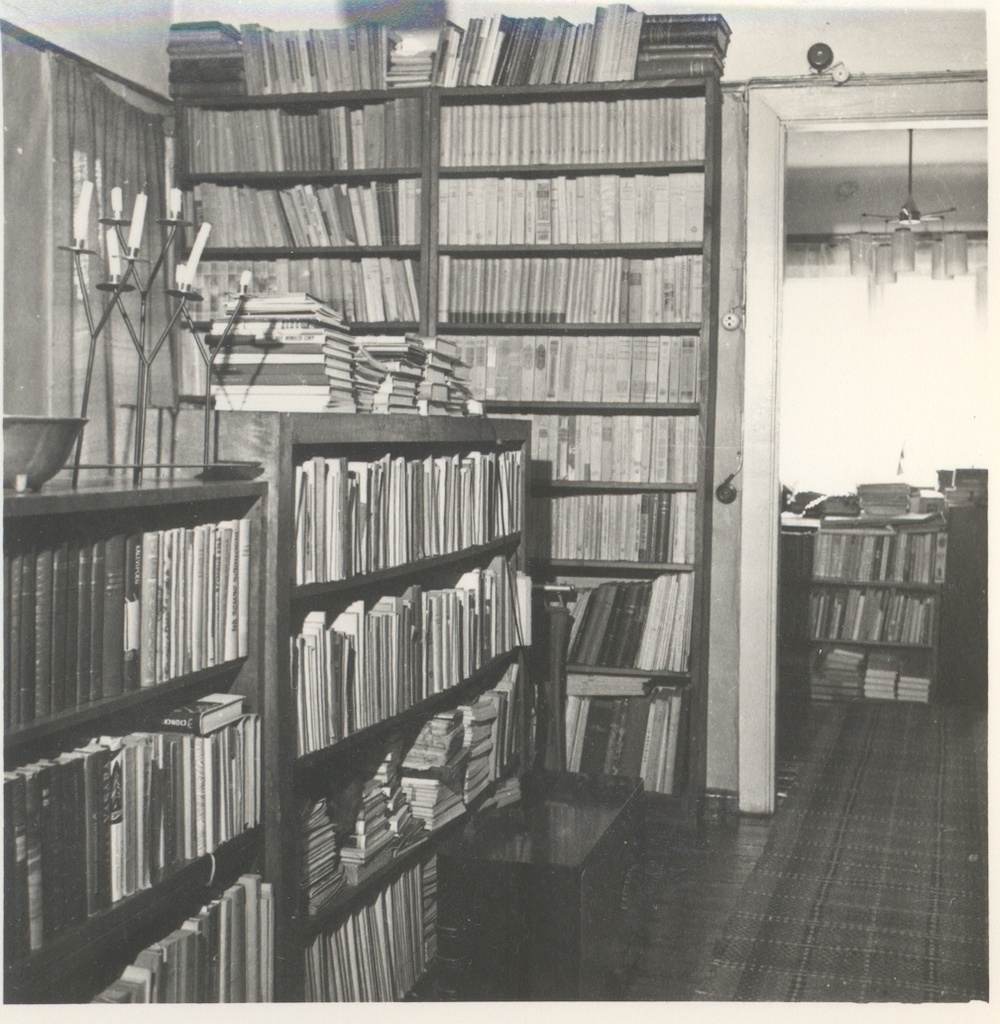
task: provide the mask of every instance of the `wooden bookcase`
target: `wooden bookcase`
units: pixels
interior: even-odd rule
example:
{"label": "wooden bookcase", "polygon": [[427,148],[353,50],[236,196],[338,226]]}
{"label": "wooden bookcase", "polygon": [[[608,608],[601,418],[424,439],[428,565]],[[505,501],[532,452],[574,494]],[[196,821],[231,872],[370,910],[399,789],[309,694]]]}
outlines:
{"label": "wooden bookcase", "polygon": [[853,694],[845,681],[842,696],[851,698],[922,699],[905,693],[906,683],[865,684],[864,675],[876,657],[900,676],[914,676],[929,681],[922,700],[935,700],[938,674],[941,608],[948,554],[948,529],[944,518],[925,516],[920,522],[906,517],[867,522],[864,517],[843,525],[825,519],[817,530],[797,536],[799,573],[782,578],[795,613],[788,616],[781,644],[791,660],[798,648],[811,668],[810,689],[813,700],[830,696],[839,685],[826,685],[822,677],[822,657],[835,649],[854,653],[861,674]]}
{"label": "wooden bookcase", "polygon": [[[525,565],[523,528],[487,542],[329,582],[296,584],[295,467],[316,456],[372,460],[387,454],[408,459],[477,452],[519,451],[525,471],[516,503],[524,510],[530,452],[528,424],[517,421],[471,418],[263,412],[222,414],[218,421],[219,458],[261,461],[272,494],[267,525],[267,561],[262,567],[263,655],[268,686],[265,700],[269,726],[265,738],[266,836],[266,875],[277,891],[275,994],[277,1000],[299,1000],[305,996],[305,954],[313,939],[334,927],[410,867],[429,855],[440,837],[437,831],[395,857],[390,865],[356,887],[342,889],[314,914],[301,896],[300,800],[308,794],[343,791],[354,781],[372,776],[394,736],[412,740],[430,714],[459,705],[491,687],[507,666],[520,657],[517,648],[492,659],[466,679],[320,749],[299,756],[296,699],[292,684],[288,641],[299,632],[305,614],[316,609],[334,613],[360,598],[367,607],[386,594],[398,594],[414,582],[426,588],[452,586],[462,573],[502,555],[514,569]],[[522,772],[530,761],[530,731],[525,700],[520,742]]]}
{"label": "wooden bookcase", "polygon": [[[253,828],[222,844],[212,854],[165,867],[158,882],[73,922],[47,937],[41,947],[19,955],[11,945],[5,947],[5,1002],[87,1002],[115,979],[143,948],[167,934],[245,871],[262,867],[262,827]],[[74,490],[54,481],[37,493],[4,493],[4,557],[7,570],[28,552],[35,561],[67,544],[70,551],[113,537],[236,519],[249,521],[251,549],[250,594],[262,585],[261,569],[266,559],[264,522],[268,487],[262,482],[201,483],[190,481],[127,487],[97,483]],[[176,706],[212,692],[227,691],[246,695],[246,710],[260,713],[264,699],[261,669],[263,610],[251,601],[246,656],[142,688],[123,687],[119,693],[77,703],[67,698],[56,702],[62,706],[42,717],[29,710],[12,716],[10,656],[18,640],[12,636],[10,605],[5,605],[5,705],[4,766],[6,771],[69,751],[99,735],[124,735],[133,731],[154,729],[158,718]],[[77,625],[55,615],[50,629],[34,637],[54,643]],[[9,891],[4,906],[8,927],[17,908]],[[19,600],[6,576],[6,600]],[[61,607],[50,589],[47,603]],[[28,602],[37,605],[37,589]],[[34,686],[44,685],[36,675]]]}

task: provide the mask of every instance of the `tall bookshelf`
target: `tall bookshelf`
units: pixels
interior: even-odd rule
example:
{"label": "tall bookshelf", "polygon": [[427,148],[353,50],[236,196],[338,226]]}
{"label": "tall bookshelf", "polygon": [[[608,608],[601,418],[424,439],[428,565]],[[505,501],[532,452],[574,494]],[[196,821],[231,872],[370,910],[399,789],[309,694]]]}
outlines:
{"label": "tall bookshelf", "polygon": [[[190,481],[125,488],[97,483],[74,490],[53,481],[38,493],[4,494],[5,632],[4,638],[5,918],[4,998],[6,1002],[86,1002],[112,983],[146,946],[161,939],[245,872],[263,867],[262,827],[236,828],[232,837],[186,854],[176,833],[156,853],[149,845],[139,859],[129,825],[142,815],[150,837],[160,834],[156,808],[168,807],[166,791],[129,805],[123,813],[128,836],[125,859],[116,861],[98,810],[92,823],[75,817],[85,805],[71,778],[81,762],[73,752],[98,736],[127,737],[157,730],[157,723],[170,710],[214,691],[244,694],[246,710],[260,715],[264,698],[260,668],[262,615],[254,601],[246,602],[246,646],[212,655],[209,665],[196,664],[193,645],[182,645],[174,663],[148,664],[146,634],[131,652],[143,662],[130,671],[126,626],[127,575],[115,549],[126,559],[143,537],[192,534],[197,527],[239,530],[242,521],[249,544],[248,574],[239,587],[248,599],[261,584],[267,487],[262,482],[201,483]],[[26,766],[48,764],[50,803],[37,822],[17,822],[15,787]],[[135,607],[162,609],[139,625],[180,629],[186,602],[150,606],[143,598]],[[125,874],[105,876],[83,852],[92,840],[94,855]],[[40,907],[38,931],[25,925]],[[37,875],[31,863],[33,846],[41,855]],[[107,571],[95,569],[101,553]],[[33,890],[22,888],[24,870]]]}
{"label": "tall bookshelf", "polygon": [[[311,906],[303,893],[303,840],[299,818],[303,801],[324,795],[347,804],[397,741],[408,746],[431,715],[463,705],[495,686],[513,666],[518,666],[520,686],[528,687],[517,644],[487,646],[443,686],[428,686],[336,735],[303,745],[290,644],[310,614],[323,613],[329,622],[357,601],[369,612],[383,598],[404,596],[414,584],[426,592],[454,588],[469,571],[486,570],[500,559],[511,571],[525,568],[523,520],[530,452],[528,424],[518,421],[471,418],[232,412],[218,418],[220,458],[260,460],[271,488],[267,533],[269,558],[262,568],[263,654],[268,688],[265,698],[270,725],[265,738],[265,783],[268,794],[266,826],[266,874],[280,896],[275,926],[276,969],[275,992],[277,1000],[322,999],[328,996],[310,972],[310,950],[343,927],[359,927],[358,916],[367,913],[430,866],[436,844],[453,826],[422,833],[418,842],[402,849],[372,875],[340,890],[320,906]],[[519,462],[522,471],[509,478],[514,490],[488,473],[487,504],[505,516],[482,534],[457,536],[443,545],[385,555],[379,562],[361,563],[345,573],[304,573],[297,570],[297,468],[323,460],[347,459],[361,467],[389,458],[401,466],[431,459],[469,461],[493,458]],[[508,773],[520,775],[530,763],[529,690],[517,703],[517,754],[507,766]],[[371,522],[372,529],[396,531],[400,521],[385,511]],[[325,543],[337,543],[348,519],[332,518]],[[406,991],[379,990],[378,999],[401,998]],[[418,526],[423,513],[415,511],[409,525]]]}

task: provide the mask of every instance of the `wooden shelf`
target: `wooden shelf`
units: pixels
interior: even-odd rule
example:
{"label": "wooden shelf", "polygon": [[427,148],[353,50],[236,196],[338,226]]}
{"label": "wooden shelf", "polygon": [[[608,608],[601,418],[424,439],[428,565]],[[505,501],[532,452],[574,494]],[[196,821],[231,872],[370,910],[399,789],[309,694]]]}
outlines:
{"label": "wooden shelf", "polygon": [[401,88],[356,90],[341,92],[317,92],[237,96],[231,97],[185,97],[176,101],[178,107],[193,107],[224,110],[238,110],[259,108],[306,109],[317,107],[346,106],[357,107],[367,103],[410,97],[421,97],[426,87]]}
{"label": "wooden shelf", "polygon": [[487,412],[526,412],[605,415],[665,415],[698,416],[701,408],[698,403],[657,403],[585,402],[505,399],[488,399],[483,402]]}
{"label": "wooden shelf", "polygon": [[608,97],[618,94],[632,98],[669,92],[676,96],[705,96],[708,79],[698,76],[687,77],[647,79],[613,82],[594,82],[557,85],[506,85],[490,86],[432,87],[442,104],[480,102],[489,104],[518,103],[528,99],[551,101],[592,99],[606,101]]}
{"label": "wooden shelf", "polygon": [[575,575],[602,575],[606,574],[640,576],[654,576],[669,572],[693,572],[695,568],[691,563],[659,563],[617,560],[559,559],[539,557],[529,557],[530,564],[534,568],[561,573],[571,573]]}
{"label": "wooden shelf", "polygon": [[458,258],[499,258],[510,257],[555,258],[561,256],[591,257],[598,256],[625,256],[643,259],[650,259],[660,256],[700,255],[702,251],[701,240],[690,243],[630,243],[616,242],[577,244],[555,243],[496,245],[472,244],[440,244],[437,253]]}
{"label": "wooden shelf", "polygon": [[701,322],[596,323],[574,323],[543,321],[536,322],[516,321],[502,323],[490,322],[459,322],[443,321],[438,324],[438,334],[443,336],[472,334],[477,335],[508,334],[583,335],[587,336],[610,335],[622,336],[633,335],[698,335],[701,330]]}
{"label": "wooden shelf", "polygon": [[813,577],[809,583],[809,587],[839,587],[861,589],[879,589],[902,590],[931,593],[937,593],[941,588],[941,584],[935,583],[910,582],[883,580],[857,580],[827,577]]}
{"label": "wooden shelf", "polygon": [[179,698],[191,696],[199,692],[208,693],[231,681],[238,673],[247,659],[237,659],[198,672],[179,677],[157,685],[96,701],[78,708],[29,722],[4,732],[5,747],[8,752],[28,746],[37,741],[75,730],[85,725],[110,717],[114,719],[148,705],[152,708],[167,703],[174,704]]}
{"label": "wooden shelf", "polygon": [[654,685],[680,687],[688,684],[691,678],[689,673],[673,672],[662,670],[646,670],[635,668],[627,668],[577,664],[569,663],[566,667],[567,673],[576,674],[592,675],[596,674],[645,678],[653,678]]}
{"label": "wooden shelf", "polygon": [[704,173],[705,164],[703,160],[657,162],[555,163],[533,165],[517,164],[503,164],[464,166],[442,166],[439,170],[439,178],[477,178],[490,177],[544,178],[561,176],[574,177],[597,175],[631,175],[635,174],[666,175],[681,173]]}
{"label": "wooden shelf", "polygon": [[264,260],[318,258],[331,258],[356,260],[367,257],[395,257],[420,258],[420,246],[385,245],[381,246],[358,246],[322,247],[289,245],[280,247],[248,248],[236,247],[219,247],[204,251],[205,260]]}
{"label": "wooden shelf", "polygon": [[374,167],[361,169],[291,169],[271,171],[188,171],[179,176],[179,187],[186,188],[201,183],[223,186],[243,186],[271,190],[302,184],[361,184],[379,180],[395,180],[421,177],[420,167]]}
{"label": "wooden shelf", "polygon": [[513,662],[518,655],[519,647],[492,659],[466,679],[454,686],[429,696],[397,714],[353,733],[326,748],[296,757],[294,767],[297,778],[302,779],[319,768],[324,768],[349,756],[363,747],[429,717],[439,710],[458,704],[462,698],[466,697],[485,685],[495,672]]}
{"label": "wooden shelf", "polygon": [[590,493],[633,493],[656,492],[693,492],[697,490],[697,483],[672,483],[593,481],[545,480],[536,480],[532,481],[532,493],[539,493],[565,491],[574,491]]}
{"label": "wooden shelf", "polygon": [[118,512],[206,502],[224,502],[242,499],[253,500],[266,494],[266,484],[255,481],[243,481],[203,483],[195,480],[163,481],[152,480],[136,486],[120,481],[88,483],[73,490],[68,478],[50,481],[41,491],[20,493],[5,489],[3,493],[3,512],[5,520],[48,515],[72,516],[97,512]]}
{"label": "wooden shelf", "polygon": [[485,544],[472,546],[447,554],[429,557],[397,566],[373,571],[340,580],[298,585],[292,591],[292,600],[296,602],[314,601],[363,590],[393,582],[424,576],[439,569],[457,565],[471,564],[486,556],[510,550],[520,544],[521,534],[517,532]]}
{"label": "wooden shelf", "polygon": [[878,640],[859,640],[843,638],[832,639],[828,638],[810,638],[805,642],[812,646],[855,646],[877,648],[883,648],[893,650],[921,650],[934,651],[934,643],[912,643]]}
{"label": "wooden shelf", "polygon": [[212,878],[227,878],[235,875],[239,866],[247,864],[259,848],[262,829],[257,827],[223,844],[214,853],[175,867],[154,886],[126,898],[65,931],[41,949],[5,966],[4,1002],[55,1002],[58,994],[50,987],[54,978],[62,979],[57,984],[79,984],[89,970],[107,970],[110,961],[118,959],[117,949],[126,950],[143,938],[159,919],[181,919],[198,910],[209,898]]}

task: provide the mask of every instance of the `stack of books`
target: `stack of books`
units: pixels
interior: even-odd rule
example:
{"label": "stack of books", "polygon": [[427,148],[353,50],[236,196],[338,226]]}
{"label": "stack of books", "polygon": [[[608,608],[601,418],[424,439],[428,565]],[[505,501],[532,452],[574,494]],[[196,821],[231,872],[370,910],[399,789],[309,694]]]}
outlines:
{"label": "stack of books", "polygon": [[863,514],[877,516],[889,516],[904,515],[910,511],[910,485],[901,482],[881,483],[860,484],[856,487]]}
{"label": "stack of books", "polygon": [[491,781],[491,756],[493,748],[493,732],[498,713],[496,701],[484,694],[474,703],[459,706],[463,722],[463,745],[468,752],[468,759],[464,781],[464,799],[467,805],[484,791]]}
{"label": "stack of books", "polygon": [[420,344],[425,352],[423,379],[418,389],[418,409],[422,415],[463,415],[466,411],[468,402],[472,397],[470,384],[471,368],[461,359],[458,344],[455,340],[432,336],[423,337],[409,334],[408,340]]}
{"label": "stack of books", "polygon": [[196,96],[202,98],[245,95],[247,91],[245,76],[241,34],[232,26],[216,21],[176,23],[170,27],[167,50],[170,59],[169,82],[170,95],[175,98]]}
{"label": "stack of books", "polygon": [[[929,702],[931,681],[925,667],[921,667],[918,660],[920,655],[911,657],[904,656],[900,661],[898,678],[896,686],[896,700],[924,703]],[[918,663],[911,665],[911,661]]]}
{"label": "stack of books", "polygon": [[810,679],[811,699],[826,701],[838,699],[854,699],[860,696],[862,691],[862,679],[861,675],[864,652],[835,647],[820,655],[813,667]]}
{"label": "stack of books", "polygon": [[301,827],[303,858],[301,883],[311,912],[317,911],[346,884],[346,876],[337,856],[336,835],[326,799],[306,800],[301,813]]}
{"label": "stack of books", "polygon": [[863,688],[864,696],[870,699],[877,699],[894,700],[896,695],[896,682],[899,670],[898,661],[895,655],[885,652],[874,651],[869,653],[865,669]]}
{"label": "stack of books", "polygon": [[423,49],[415,50],[402,43],[393,48],[389,53],[386,86],[390,88],[397,87],[417,87],[431,84],[435,60],[435,51]]}
{"label": "stack of books", "polygon": [[389,830],[396,840],[396,854],[419,838],[422,831],[422,823],[413,818],[412,809],[401,784],[402,751],[400,742],[391,745],[374,777],[379,784],[386,799]]}
{"label": "stack of books", "polygon": [[358,412],[371,413],[376,411],[376,400],[386,383],[388,371],[384,365],[369,354],[366,348],[360,345],[355,345],[352,351],[352,385],[355,407]]}
{"label": "stack of books", "polygon": [[412,806],[414,815],[423,820],[427,829],[433,831],[464,812],[463,794],[465,769],[468,761],[469,752],[463,745],[464,732],[461,711],[456,710],[438,713],[427,721],[404,759],[402,783]]}
{"label": "stack of books", "polygon": [[391,860],[394,854],[393,835],[389,827],[389,807],[380,781],[377,777],[368,780],[364,783],[359,811],[355,819],[354,833],[346,838],[340,849],[340,855],[348,883],[355,886],[383,867]]}
{"label": "stack of books", "polygon": [[418,390],[423,380],[425,357],[424,349],[419,340],[410,336],[403,338],[380,336],[365,340],[360,346],[368,356],[380,363],[386,370],[386,376],[373,397],[373,413],[418,413],[417,400]]}
{"label": "stack of books", "polygon": [[[346,404],[352,396],[351,382],[344,379],[343,367],[351,352],[351,337],[339,312],[307,292],[252,296],[245,301],[232,334],[212,369],[211,392],[218,410],[321,410]],[[223,332],[238,300],[232,297],[226,304],[227,319],[213,320],[209,342]]]}

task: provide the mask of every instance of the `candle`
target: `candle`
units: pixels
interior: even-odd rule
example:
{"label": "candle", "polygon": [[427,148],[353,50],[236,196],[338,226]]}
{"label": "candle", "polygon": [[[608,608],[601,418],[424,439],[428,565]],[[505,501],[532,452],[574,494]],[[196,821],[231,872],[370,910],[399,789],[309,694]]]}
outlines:
{"label": "candle", "polygon": [[148,198],[144,191],[136,194],[132,215],[128,243],[129,254],[135,256],[140,246]]}
{"label": "candle", "polygon": [[176,188],[171,188],[169,198],[169,216],[174,219],[179,219],[182,208],[182,194],[180,189]]}
{"label": "candle", "polygon": [[187,279],[187,268],[185,264],[181,263],[176,266],[175,273],[175,277],[178,287],[183,290],[187,288],[190,283]]}
{"label": "candle", "polygon": [[109,270],[112,279],[116,281],[120,278],[121,272],[121,259],[117,231],[116,227],[109,227],[106,234],[107,250],[108,254]]}
{"label": "candle", "polygon": [[241,292],[248,293],[252,278],[252,272],[249,270],[244,270],[241,275],[240,284]]}
{"label": "candle", "polygon": [[111,191],[111,199],[112,215],[114,219],[121,219],[123,210],[123,202],[122,189],[119,187],[113,187]]}
{"label": "candle", "polygon": [[82,183],[74,218],[74,244],[85,248],[89,222],[89,215],[93,191],[93,182],[87,180]]}
{"label": "candle", "polygon": [[211,228],[211,224],[207,222],[203,222],[200,227],[190,254],[186,267],[186,279],[188,284],[193,284],[195,277],[195,273],[207,240]]}

